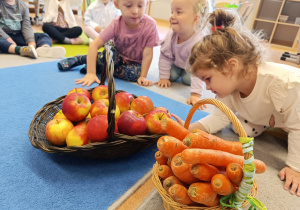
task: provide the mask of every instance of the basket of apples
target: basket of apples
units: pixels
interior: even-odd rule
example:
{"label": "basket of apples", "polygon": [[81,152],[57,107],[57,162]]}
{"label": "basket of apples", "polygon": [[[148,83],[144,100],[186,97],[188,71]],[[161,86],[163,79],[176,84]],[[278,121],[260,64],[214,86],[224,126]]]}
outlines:
{"label": "basket of apples", "polygon": [[[131,155],[156,144],[158,139],[166,132],[161,127],[162,118],[172,118],[165,107],[154,107],[152,100],[147,96],[137,96],[122,90],[115,90],[115,85],[113,75],[114,68],[112,58],[112,53],[108,45],[106,48],[106,63],[103,69],[107,69],[101,75],[101,82],[99,86],[90,89],[76,88],[70,90],[68,94],[60,97],[55,100],[44,105],[35,115],[31,122],[28,134],[31,142],[33,146],[47,153],[52,153],[67,154],[78,157],[99,158],[111,159]],[[107,78],[108,85],[104,85]]]}

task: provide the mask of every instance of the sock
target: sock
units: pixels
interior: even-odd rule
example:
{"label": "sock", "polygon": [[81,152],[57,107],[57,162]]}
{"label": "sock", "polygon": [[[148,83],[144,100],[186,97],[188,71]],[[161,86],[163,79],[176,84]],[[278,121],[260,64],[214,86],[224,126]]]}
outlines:
{"label": "sock", "polygon": [[63,42],[63,43],[67,44],[71,44],[71,40],[68,38],[66,36]]}
{"label": "sock", "polygon": [[15,53],[19,55],[20,55],[21,46],[20,48],[20,46],[16,46],[15,49]]}
{"label": "sock", "polygon": [[88,63],[87,62],[87,56],[86,55],[80,56],[82,55],[78,55],[77,58],[78,64],[80,65]]}

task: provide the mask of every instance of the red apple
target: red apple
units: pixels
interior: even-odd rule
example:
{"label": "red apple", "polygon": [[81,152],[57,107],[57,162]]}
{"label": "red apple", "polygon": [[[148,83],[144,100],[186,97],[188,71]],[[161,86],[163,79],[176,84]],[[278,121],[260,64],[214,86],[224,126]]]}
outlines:
{"label": "red apple", "polygon": [[95,87],[93,91],[92,92],[92,99],[95,103],[96,100],[103,99],[108,99],[108,86],[106,85],[100,85],[96,87]]}
{"label": "red apple", "polygon": [[[109,104],[104,101],[102,100],[104,99],[102,99],[95,101],[92,105],[90,111],[91,116],[92,118],[99,115],[107,115],[108,111],[108,108]],[[116,122],[119,118],[120,116],[120,111],[118,107],[119,106],[116,106],[115,118]]]}
{"label": "red apple", "polygon": [[63,101],[62,106],[62,111],[63,113],[66,117],[68,119],[71,121],[76,122],[80,121],[84,119],[88,116],[90,110],[91,104],[91,103],[87,96],[84,95],[80,93],[72,93],[68,95],[67,95]]}
{"label": "red apple", "polygon": [[160,109],[156,110],[154,110],[148,113],[145,117],[146,122],[147,126],[147,131],[152,134],[163,134],[167,133],[161,128],[162,119],[167,118],[171,118],[168,113]]}
{"label": "red apple", "polygon": [[127,92],[120,92],[115,95],[116,103],[116,105],[119,107],[121,114],[125,111],[130,109],[130,105],[134,98],[133,95]]}
{"label": "red apple", "polygon": [[91,99],[91,95],[89,91],[87,89],[79,87],[80,88],[73,88],[73,89],[69,91],[67,95],[68,95],[75,92],[80,93],[86,95],[89,99],[90,101]]}
{"label": "red apple", "polygon": [[87,134],[87,126],[85,122],[83,120],[82,123],[81,123],[77,125],[72,129],[71,129],[66,138],[66,142],[67,146],[81,146],[85,145],[89,143],[89,140]]}
{"label": "red apple", "polygon": [[47,124],[45,130],[45,134],[48,140],[53,144],[58,146],[62,146],[66,144],[66,138],[69,131],[73,129],[74,126],[73,125],[71,121],[67,119],[51,119]]}
{"label": "red apple", "polygon": [[145,134],[147,127],[146,122],[143,116],[137,112],[133,110],[128,110],[124,112],[123,112],[120,117],[117,123],[119,133],[132,136],[137,135],[141,135]]}
{"label": "red apple", "polygon": [[168,109],[164,107],[157,107],[153,110],[162,110],[166,112],[171,119],[171,115]]}
{"label": "red apple", "polygon": [[132,102],[130,106],[130,110],[133,110],[138,112],[139,114],[144,115],[153,110],[154,110],[154,106],[152,100],[147,96],[140,96],[136,98],[132,101]]}
{"label": "red apple", "polygon": [[[108,125],[107,115],[101,115],[91,118],[87,124],[87,129],[88,139],[92,142],[99,142],[104,141],[108,139],[108,135],[107,131]],[[117,124],[115,124],[115,132],[117,132],[118,128],[117,129]]]}

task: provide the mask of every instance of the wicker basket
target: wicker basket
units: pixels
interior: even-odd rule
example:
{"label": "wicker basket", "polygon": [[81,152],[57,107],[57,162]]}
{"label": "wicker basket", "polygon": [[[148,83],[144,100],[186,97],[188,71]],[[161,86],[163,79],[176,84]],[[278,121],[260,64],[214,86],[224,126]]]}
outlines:
{"label": "wicker basket", "polygon": [[[58,98],[54,101],[48,103],[41,108],[35,115],[30,125],[28,135],[33,146],[47,153],[54,153],[67,154],[78,157],[99,158],[109,159],[127,156],[138,152],[151,146],[155,145],[161,135],[142,135],[130,136],[118,133],[114,133],[115,125],[115,116],[114,111],[116,108],[115,94],[124,90],[115,90],[115,85],[113,75],[114,68],[112,58],[112,53],[108,45],[105,46],[106,52],[106,63],[103,69],[107,69],[101,75],[101,84],[105,83],[106,77],[108,82],[108,95],[109,99],[108,118],[109,127],[108,127],[107,131],[109,135],[109,140],[102,142],[96,142],[81,146],[62,147],[51,144],[47,139],[45,135],[45,128],[47,124],[61,108],[65,95]],[[88,91],[92,93],[93,88]]]}
{"label": "wicker basket", "polygon": [[[222,209],[222,206],[220,205],[213,207],[207,207],[200,204],[197,206],[190,206],[178,203],[173,200],[165,190],[163,187],[162,182],[157,173],[157,169],[159,165],[156,161],[153,168],[152,180],[158,192],[161,196],[163,200],[163,205],[166,210],[183,210],[181,209],[190,210],[213,210]],[[193,115],[196,110],[202,105],[206,104],[210,104],[214,105],[224,112],[228,117],[231,121],[237,130],[240,137],[247,137],[246,133],[239,121],[231,110],[226,107],[223,103],[215,99],[204,99],[197,102],[191,109],[188,114],[184,127],[188,128]],[[258,189],[257,184],[255,180],[253,180],[253,185],[248,195],[252,197],[256,197]],[[250,203],[246,200],[244,200],[242,206],[243,208]],[[244,155],[245,160],[250,158],[249,154]],[[232,209],[227,207],[223,207],[223,209]]]}

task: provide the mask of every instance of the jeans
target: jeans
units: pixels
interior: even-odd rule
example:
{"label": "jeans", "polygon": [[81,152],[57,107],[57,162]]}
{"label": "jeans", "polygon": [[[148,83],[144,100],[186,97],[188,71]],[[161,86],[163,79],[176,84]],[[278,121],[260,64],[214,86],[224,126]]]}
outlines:
{"label": "jeans", "polygon": [[191,78],[190,74],[185,71],[184,69],[180,68],[173,64],[171,65],[170,76],[170,81],[172,82],[177,81],[181,76],[182,82],[183,84],[188,85],[190,86],[191,84]]}

